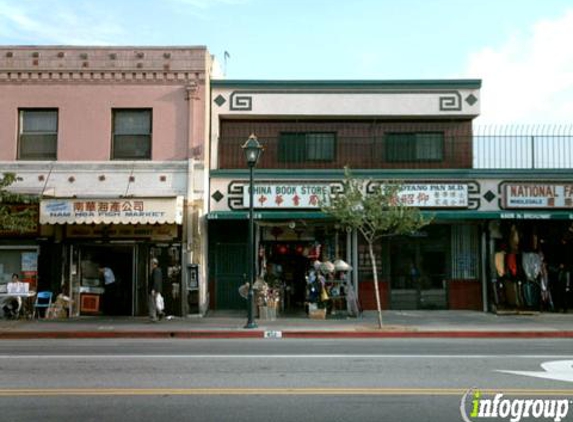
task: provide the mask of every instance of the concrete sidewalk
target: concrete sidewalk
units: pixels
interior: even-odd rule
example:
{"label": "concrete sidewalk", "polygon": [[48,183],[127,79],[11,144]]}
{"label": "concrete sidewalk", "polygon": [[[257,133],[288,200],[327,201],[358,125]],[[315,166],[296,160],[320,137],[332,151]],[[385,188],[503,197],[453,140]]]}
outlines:
{"label": "concrete sidewalk", "polygon": [[536,313],[499,315],[473,311],[383,311],[383,329],[378,328],[376,312],[366,312],[360,318],[348,318],[340,315],[322,320],[313,320],[301,315],[296,317],[279,317],[275,321],[257,320],[258,328],[245,330],[246,316],[242,313],[211,313],[204,317],[171,318],[155,323],[150,323],[146,317],[84,317],[62,320],[0,320],[0,339],[71,338],[258,338],[271,337],[294,338],[367,338],[431,337],[504,338],[573,338],[573,314]]}

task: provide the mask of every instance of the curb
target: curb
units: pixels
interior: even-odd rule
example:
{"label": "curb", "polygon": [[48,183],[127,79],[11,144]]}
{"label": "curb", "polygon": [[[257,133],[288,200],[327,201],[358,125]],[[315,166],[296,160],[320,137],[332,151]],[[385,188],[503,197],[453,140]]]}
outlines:
{"label": "curb", "polygon": [[0,332],[0,340],[62,339],[148,339],[253,339],[276,338],[322,339],[327,338],[332,339],[337,338],[341,339],[372,338],[485,338],[511,338],[520,339],[546,338],[550,339],[563,338],[573,338],[573,331],[385,331],[361,331],[357,332],[349,331],[282,331],[278,330],[266,331],[261,330],[249,331],[167,331],[162,331],[38,331],[30,332],[22,331]]}

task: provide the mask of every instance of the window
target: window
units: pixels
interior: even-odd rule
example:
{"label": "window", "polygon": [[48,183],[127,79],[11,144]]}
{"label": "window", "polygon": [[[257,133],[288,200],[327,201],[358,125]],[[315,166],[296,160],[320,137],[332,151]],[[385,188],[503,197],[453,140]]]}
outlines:
{"label": "window", "polygon": [[23,160],[53,160],[57,159],[58,111],[53,109],[19,109],[19,136],[18,159]]}
{"label": "window", "polygon": [[437,132],[429,132],[427,133],[388,133],[385,135],[386,147],[386,160],[390,162],[435,161],[442,161],[444,156],[444,134]]}
{"label": "window", "polygon": [[151,159],[152,113],[150,109],[115,109],[113,112],[113,134],[112,159],[125,160]]}
{"label": "window", "polygon": [[335,142],[336,138],[334,133],[290,133],[284,132],[280,134],[279,143],[279,156],[278,158],[280,162],[294,162],[317,161],[333,161],[335,157]]}

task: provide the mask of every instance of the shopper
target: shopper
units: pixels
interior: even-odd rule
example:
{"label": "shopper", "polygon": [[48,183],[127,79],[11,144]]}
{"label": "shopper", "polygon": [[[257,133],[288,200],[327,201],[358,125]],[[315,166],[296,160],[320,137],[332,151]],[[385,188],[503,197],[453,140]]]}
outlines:
{"label": "shopper", "polygon": [[103,279],[105,291],[104,292],[103,304],[104,312],[109,315],[113,315],[115,313],[115,309],[117,297],[117,286],[116,279],[114,273],[110,268],[100,264],[98,268],[99,273],[101,278]]}
{"label": "shopper", "polygon": [[159,318],[163,317],[163,311],[158,311],[156,304],[157,304],[157,295],[162,293],[163,276],[156,257],[151,260],[152,265],[151,278],[150,282],[148,308],[149,306],[149,317],[152,322],[156,322]]}

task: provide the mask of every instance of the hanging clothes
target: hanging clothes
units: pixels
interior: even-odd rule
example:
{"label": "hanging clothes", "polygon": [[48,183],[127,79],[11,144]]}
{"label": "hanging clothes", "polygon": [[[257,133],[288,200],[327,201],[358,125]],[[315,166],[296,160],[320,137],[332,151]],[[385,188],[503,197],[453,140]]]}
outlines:
{"label": "hanging clothes", "polygon": [[509,273],[512,277],[516,277],[518,273],[517,254],[513,253],[507,253],[506,256],[506,263]]}
{"label": "hanging clothes", "polygon": [[495,254],[494,259],[497,275],[500,279],[506,275],[505,258],[505,254],[506,255],[505,251],[500,251]]}
{"label": "hanging clothes", "polygon": [[537,253],[522,253],[522,266],[525,274],[528,281],[535,281],[541,273],[542,267],[542,261],[541,256]]}

